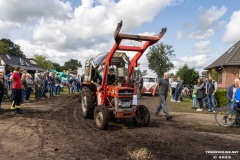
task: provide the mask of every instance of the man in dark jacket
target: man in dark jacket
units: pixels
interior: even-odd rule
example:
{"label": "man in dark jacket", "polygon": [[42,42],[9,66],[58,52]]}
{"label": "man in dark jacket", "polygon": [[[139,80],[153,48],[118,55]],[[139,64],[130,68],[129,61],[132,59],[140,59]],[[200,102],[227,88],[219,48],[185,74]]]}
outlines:
{"label": "man in dark jacket", "polygon": [[158,106],[157,107],[155,115],[158,116],[162,108],[163,108],[163,110],[167,120],[169,120],[173,118],[171,117],[173,116],[169,115],[166,103],[167,96],[169,88],[169,79],[170,75],[168,72],[164,73],[164,77],[159,79],[159,81],[157,85],[156,84],[153,92],[153,96],[154,95],[157,87],[159,86],[159,90],[160,102]]}
{"label": "man in dark jacket", "polygon": [[177,79],[177,84],[175,92],[175,101],[177,102],[181,102],[182,96],[181,96],[183,84],[183,82],[179,76]]}
{"label": "man in dark jacket", "polygon": [[216,81],[211,78],[213,77],[209,77],[209,82],[207,84],[207,88],[206,86],[208,99],[209,105],[209,111],[215,113],[216,106],[215,99],[215,94],[217,90],[218,86],[217,87],[217,83]]}
{"label": "man in dark jacket", "polygon": [[240,82],[238,78],[237,77],[234,81],[234,84],[229,87],[227,93],[226,98],[227,96],[228,101],[228,105],[231,110],[235,109],[234,108],[234,99],[236,91],[238,87],[238,83]]}

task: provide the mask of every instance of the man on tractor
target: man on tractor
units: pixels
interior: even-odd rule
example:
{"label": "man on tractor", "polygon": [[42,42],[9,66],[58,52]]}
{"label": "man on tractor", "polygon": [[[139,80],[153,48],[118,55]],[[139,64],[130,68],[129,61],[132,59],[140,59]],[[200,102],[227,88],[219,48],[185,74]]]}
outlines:
{"label": "man on tractor", "polygon": [[109,69],[109,73],[107,77],[107,84],[111,85],[115,84],[116,78],[114,74],[114,70],[115,69],[111,68]]}

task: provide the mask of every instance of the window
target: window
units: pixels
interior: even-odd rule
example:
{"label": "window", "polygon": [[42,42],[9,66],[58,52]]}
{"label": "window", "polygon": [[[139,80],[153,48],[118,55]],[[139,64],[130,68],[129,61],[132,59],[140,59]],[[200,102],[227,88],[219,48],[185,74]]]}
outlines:
{"label": "window", "polygon": [[220,83],[221,85],[222,81],[222,70],[219,70],[218,73],[218,83]]}
{"label": "window", "polygon": [[24,65],[29,66],[29,64],[25,62],[22,58],[20,58],[19,63],[19,65]]}
{"label": "window", "polygon": [[7,58],[10,59],[12,58],[10,56],[6,54]]}
{"label": "window", "polygon": [[143,81],[146,82],[155,82],[157,80],[154,78],[143,78]]}

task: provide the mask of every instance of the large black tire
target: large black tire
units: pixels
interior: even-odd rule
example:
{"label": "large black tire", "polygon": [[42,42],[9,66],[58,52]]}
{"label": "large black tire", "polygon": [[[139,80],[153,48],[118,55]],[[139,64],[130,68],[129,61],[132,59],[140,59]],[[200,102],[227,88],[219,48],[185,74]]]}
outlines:
{"label": "large black tire", "polygon": [[82,89],[80,98],[78,99],[81,100],[81,108],[82,114],[84,118],[93,118],[94,113],[94,109],[96,105],[96,101],[95,92],[90,89],[90,88],[86,86],[85,85]]}
{"label": "large black tire", "polygon": [[140,126],[144,126],[144,127],[148,125],[150,120],[150,113],[147,107],[143,105],[138,105],[138,108],[136,112],[136,117],[133,118],[133,120],[134,124]]}
{"label": "large black tire", "polygon": [[102,130],[106,130],[108,127],[109,123],[109,119],[110,117],[108,109],[104,106],[97,106],[95,109],[94,115],[95,123],[97,127],[98,128]]}

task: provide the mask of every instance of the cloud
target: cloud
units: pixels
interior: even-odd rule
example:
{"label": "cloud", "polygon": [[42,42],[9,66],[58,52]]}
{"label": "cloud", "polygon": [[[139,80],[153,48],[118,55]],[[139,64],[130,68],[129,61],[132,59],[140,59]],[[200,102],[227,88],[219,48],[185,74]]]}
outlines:
{"label": "cloud", "polygon": [[210,37],[214,34],[214,30],[213,29],[209,29],[205,31],[200,31],[194,32],[189,34],[189,38],[192,39],[200,39],[198,40],[204,39]]}
{"label": "cloud", "polygon": [[186,64],[190,67],[192,67],[196,69],[197,70],[201,70],[210,64],[211,60],[211,52],[212,54],[211,46],[211,42],[209,41],[199,41],[194,44],[194,48],[193,48],[192,53],[191,55],[175,58],[173,61],[174,66],[175,64],[175,68],[170,72],[176,73],[180,67],[184,66]]}
{"label": "cloud", "polygon": [[210,54],[211,52],[210,41],[198,41],[200,42],[196,42],[194,45],[194,49],[193,50],[194,54],[199,54],[197,55],[204,54]]}
{"label": "cloud", "polygon": [[14,22],[8,21],[4,21],[0,19],[0,29],[1,33],[0,31],[0,37],[9,37],[9,30],[11,30],[15,28],[21,26],[19,24]]}
{"label": "cloud", "polygon": [[233,13],[230,20],[226,26],[226,31],[223,37],[223,41],[228,42],[237,42],[239,40],[240,34],[240,10],[238,11],[233,12]]}
{"label": "cloud", "polygon": [[188,22],[187,22],[183,24],[181,31],[178,31],[177,34],[177,39],[180,40],[185,38],[184,34],[185,35],[186,35],[192,27],[192,24]]}
{"label": "cloud", "polygon": [[73,13],[73,17],[71,19],[65,20],[52,19],[48,20],[42,20],[39,25],[34,28],[33,33],[33,39],[36,43],[41,44],[46,44],[47,42],[48,47],[55,48],[62,50],[76,50],[80,44],[88,48],[92,48],[92,44],[101,43],[107,43],[111,39],[117,23],[121,20],[123,20],[123,32],[130,32],[134,29],[140,26],[146,22],[151,22],[158,12],[159,12],[166,7],[171,5],[176,0],[169,0],[161,1],[151,0],[147,1],[143,0],[138,0],[136,8],[136,1],[122,0],[118,2],[115,2],[111,0],[100,0],[98,6],[93,6],[94,1],[82,1],[82,5],[76,8]]}
{"label": "cloud", "polygon": [[201,7],[199,9],[199,22],[196,31],[189,33],[188,38],[198,40],[202,40],[210,37],[214,35],[214,29],[219,28],[221,28],[225,22],[224,21],[220,21],[220,18],[225,14],[227,10],[225,6],[220,7],[222,8],[218,8],[215,6],[211,6],[210,8],[206,10]]}
{"label": "cloud", "polygon": [[69,2],[64,3],[63,1],[57,0],[50,0],[52,1],[46,0],[24,0],[24,2],[17,0],[0,0],[0,11],[1,9],[0,19],[9,21],[22,23],[32,18],[40,18],[42,17],[47,18],[62,19],[69,18],[71,15],[71,10],[72,10],[71,6]]}
{"label": "cloud", "polygon": [[[114,43],[113,36],[117,22],[123,19],[123,24],[122,33],[131,33],[143,24],[153,21],[156,15],[162,10],[169,6],[172,6],[182,2],[182,0],[164,0],[160,1],[156,0],[122,0],[118,1],[108,0],[82,0],[80,5],[74,8],[73,9],[69,2],[65,2],[61,0],[26,0],[24,3],[18,0],[0,0],[0,9],[2,14],[0,16],[0,27],[4,32],[4,34],[0,33],[0,36],[8,36],[16,43],[20,45],[22,50],[29,58],[36,54],[45,56],[52,61],[62,64],[71,58],[79,59],[84,64],[87,59],[94,57],[99,53],[109,51]],[[140,60],[142,68],[143,69],[147,68],[146,52]],[[142,34],[150,35],[154,34],[146,32]],[[29,35],[22,38],[23,35]]]}
{"label": "cloud", "polygon": [[227,10],[225,6],[220,7],[222,8],[218,8],[215,6],[213,6],[207,10],[203,10],[200,8],[201,12],[200,10],[200,24],[199,22],[200,28],[202,28],[204,29],[212,27],[226,12]]}
{"label": "cloud", "polygon": [[180,40],[184,38],[184,33],[182,31],[178,31],[177,34],[177,39]]}

